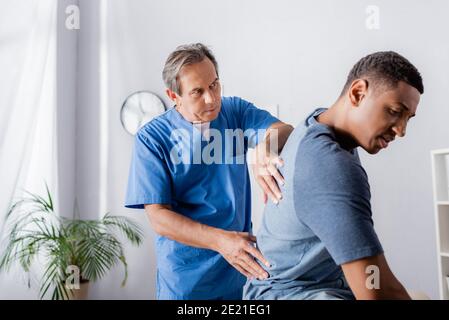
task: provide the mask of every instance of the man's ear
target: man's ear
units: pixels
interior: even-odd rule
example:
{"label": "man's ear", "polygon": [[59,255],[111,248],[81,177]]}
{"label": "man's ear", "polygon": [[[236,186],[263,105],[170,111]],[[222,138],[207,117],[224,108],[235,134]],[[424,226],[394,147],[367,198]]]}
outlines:
{"label": "man's ear", "polygon": [[165,91],[167,95],[171,101],[175,102],[176,98],[176,93],[172,91],[173,90],[167,88],[166,91]]}
{"label": "man's ear", "polygon": [[348,91],[348,96],[350,101],[353,106],[358,106],[359,104],[367,94],[368,87],[368,83],[366,80],[362,79],[358,79],[353,81]]}

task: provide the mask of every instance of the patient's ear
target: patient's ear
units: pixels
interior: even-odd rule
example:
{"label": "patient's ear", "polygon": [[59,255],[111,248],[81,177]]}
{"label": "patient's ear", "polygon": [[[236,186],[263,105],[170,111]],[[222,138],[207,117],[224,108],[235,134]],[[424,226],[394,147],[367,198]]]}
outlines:
{"label": "patient's ear", "polygon": [[362,79],[358,79],[353,81],[348,91],[348,97],[350,101],[353,106],[358,106],[363,99],[366,95],[368,87],[368,83],[366,80]]}

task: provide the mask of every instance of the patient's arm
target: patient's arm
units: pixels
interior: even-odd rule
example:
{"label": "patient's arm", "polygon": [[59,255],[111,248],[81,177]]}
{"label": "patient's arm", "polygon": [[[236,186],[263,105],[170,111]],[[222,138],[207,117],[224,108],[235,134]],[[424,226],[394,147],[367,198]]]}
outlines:
{"label": "patient's arm", "polygon": [[[388,265],[384,255],[380,254],[375,256],[364,258],[340,265],[342,268],[347,281],[357,300],[400,299],[411,299],[405,289],[393,274]],[[371,287],[374,282],[370,280],[376,276],[376,272],[379,277],[379,285],[378,289]],[[378,273],[371,268],[368,268],[371,266],[377,266]]]}

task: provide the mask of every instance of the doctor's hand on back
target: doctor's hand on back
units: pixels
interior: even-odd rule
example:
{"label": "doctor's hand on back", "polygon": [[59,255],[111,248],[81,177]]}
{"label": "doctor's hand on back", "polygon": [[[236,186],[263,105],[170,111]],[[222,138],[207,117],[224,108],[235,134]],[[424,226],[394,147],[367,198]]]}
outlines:
{"label": "doctor's hand on back", "polygon": [[215,251],[221,254],[226,261],[246,277],[251,278],[265,279],[270,275],[262,268],[258,261],[268,267],[269,263],[255,246],[256,241],[256,237],[246,232],[229,231],[202,224],[187,217],[172,211],[171,205],[159,204],[145,205],[145,209],[155,232],[163,236],[190,246],[208,249]]}

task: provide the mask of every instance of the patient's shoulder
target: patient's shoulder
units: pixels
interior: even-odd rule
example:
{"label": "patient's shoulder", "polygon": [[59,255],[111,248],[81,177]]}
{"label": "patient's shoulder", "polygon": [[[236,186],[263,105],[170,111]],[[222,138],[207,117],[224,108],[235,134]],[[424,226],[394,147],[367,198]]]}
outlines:
{"label": "patient's shoulder", "polygon": [[343,182],[350,180],[354,183],[363,183],[367,182],[367,175],[361,164],[356,150],[348,151],[341,146],[336,139],[334,131],[328,126],[321,124],[316,124],[308,128],[298,147],[295,162],[295,175],[301,179],[319,181],[330,180],[336,183]]}
{"label": "patient's shoulder", "polygon": [[299,144],[297,152],[297,156],[314,156],[318,155],[325,156],[341,156],[341,151],[346,151],[339,144],[336,139],[333,129],[326,125],[318,123],[308,127],[304,135]]}

